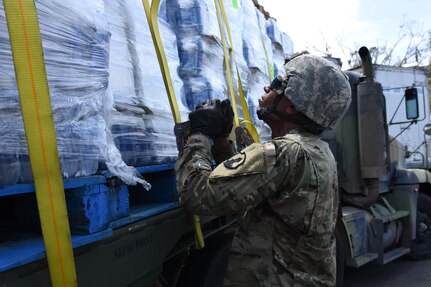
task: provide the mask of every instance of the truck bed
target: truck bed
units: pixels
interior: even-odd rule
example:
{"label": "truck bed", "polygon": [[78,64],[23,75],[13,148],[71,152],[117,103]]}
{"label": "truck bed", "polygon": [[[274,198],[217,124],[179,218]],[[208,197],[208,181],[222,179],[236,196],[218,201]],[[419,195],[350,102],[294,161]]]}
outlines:
{"label": "truck bed", "polygon": [[[174,164],[168,164],[159,165],[136,168],[152,186],[151,191],[146,191],[140,186],[127,186],[107,172],[92,176],[68,179],[64,179],[64,187],[68,208],[69,220],[72,236],[72,244],[74,249],[110,238],[114,235],[114,231],[137,222],[179,207],[175,184]],[[11,269],[28,264],[46,257],[44,245],[39,222],[34,188],[34,184],[18,184],[0,188],[0,197],[1,211],[0,228],[2,235],[0,239],[0,273]]]}

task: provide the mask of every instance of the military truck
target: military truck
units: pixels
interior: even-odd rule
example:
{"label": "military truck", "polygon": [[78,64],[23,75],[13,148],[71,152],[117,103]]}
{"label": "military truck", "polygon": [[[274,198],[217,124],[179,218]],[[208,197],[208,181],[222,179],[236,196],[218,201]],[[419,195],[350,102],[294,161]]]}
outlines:
{"label": "military truck", "polygon": [[[416,260],[431,257],[431,175],[428,171],[420,169],[405,169],[405,148],[395,139],[389,136],[386,120],[386,108],[382,85],[374,80],[373,69],[369,52],[365,46],[358,50],[362,63],[362,74],[346,70],[352,89],[352,103],[344,118],[335,131],[325,134],[324,138],[329,144],[338,164],[339,188],[339,215],[335,233],[337,241],[337,286],[342,286],[345,266],[358,268],[366,264],[374,263],[383,265],[403,256],[407,255]],[[414,86],[405,90],[404,101],[406,112],[406,121],[414,121],[419,117],[417,91]]]}
{"label": "military truck", "polygon": [[[134,129],[119,142],[130,154],[129,160],[153,187],[148,191],[141,186],[128,185],[112,173],[104,172],[63,179],[68,211],[74,259],[78,285],[84,286],[219,286],[223,280],[235,217],[201,217],[200,222],[205,240],[205,249],[195,249],[193,217],[185,213],[179,204],[175,186],[174,166],[172,162],[153,164],[133,162],[146,149],[158,151],[146,141],[132,146],[135,135],[143,131]],[[430,252],[430,199],[429,174],[423,170],[406,170],[403,165],[403,148],[389,138],[385,124],[385,108],[380,85],[373,81],[372,69],[367,60],[368,54],[365,48],[360,51],[364,60],[364,76],[349,72],[354,98],[351,108],[337,130],[325,135],[339,164],[340,188],[340,215],[336,229],[339,284],[341,285],[344,265],[358,267],[371,262],[386,263],[408,253],[415,259],[428,257]],[[51,286],[51,282],[36,202],[35,187],[29,180],[0,187],[0,282],[2,286]],[[87,61],[105,64],[107,34],[91,25],[84,25],[85,29],[74,29],[70,35],[77,35],[92,53],[82,55]],[[28,154],[14,154],[12,159],[2,145],[0,163],[5,165],[2,176],[10,171],[13,179],[16,163],[29,165]],[[85,154],[77,159],[67,158],[70,170],[83,166],[98,170],[89,154],[89,150],[85,150]],[[15,111],[20,108],[18,102],[1,102],[2,113],[11,113],[11,125],[18,124]],[[132,117],[141,116],[147,112],[137,105],[132,107],[123,104],[118,106]],[[58,24],[78,19],[79,14],[69,17],[63,17],[64,10],[56,11]],[[2,74],[2,88],[14,81]],[[73,89],[68,87],[62,92],[86,92],[86,89]],[[77,48],[66,38],[66,48]],[[84,135],[92,136],[97,135],[94,128]],[[20,173],[19,177],[29,178],[29,173]],[[106,80],[96,87],[106,87]],[[54,48],[61,43],[53,40]],[[58,113],[66,115],[67,108]],[[53,16],[47,18],[52,25]],[[110,1],[115,4],[128,2]],[[69,30],[61,29],[69,36]],[[89,68],[101,68],[98,64]],[[118,72],[115,76],[127,76]],[[116,56],[127,56],[116,52]],[[11,148],[18,143],[12,141]]]}
{"label": "military truck", "polygon": [[[424,67],[411,66],[409,67],[401,67],[373,64],[374,78],[382,84],[386,102],[387,120],[390,135],[394,137],[405,146],[406,152],[406,166],[410,168],[426,168],[429,164],[427,158],[430,155],[429,150],[429,136],[423,131],[427,130],[426,126],[429,125],[429,97],[428,70]],[[400,104],[404,99],[404,92],[407,87],[413,87],[417,88],[419,113],[419,118],[413,120],[407,119],[404,107]],[[360,67],[352,71],[360,70]]]}
{"label": "military truck", "polygon": [[[173,130],[174,123],[159,67],[142,1],[0,1],[0,143],[0,286],[7,286],[108,286],[150,286],[154,284],[174,286],[192,286],[188,281],[191,277],[197,285],[216,284],[222,280],[231,236],[226,230],[233,222],[235,218],[219,217],[192,217],[181,208],[176,190],[174,166],[178,153]],[[175,36],[166,23],[159,26],[170,45],[164,51],[174,59],[169,63],[177,69],[178,53]],[[109,167],[126,168],[135,179],[144,179],[152,186],[131,183]],[[201,251],[196,251],[194,223],[197,219],[201,228],[205,246]],[[37,148],[30,152],[34,143],[27,139],[34,130],[38,134]],[[102,155],[113,152],[118,161],[113,165]],[[30,110],[25,110],[26,100],[44,98],[33,103]],[[42,116],[26,118],[35,107]],[[49,179],[49,185],[37,187],[40,178]],[[32,86],[22,93],[20,84]],[[45,232],[46,227],[55,226],[54,232]],[[199,16],[201,11],[192,7],[192,12]],[[50,262],[50,254],[61,254]],[[174,86],[180,81],[177,74],[176,80],[171,77]],[[18,80],[28,74],[33,76],[22,81]],[[49,88],[49,93],[40,91],[40,87]],[[61,277],[60,284],[51,278]],[[220,274],[212,279],[207,274]],[[201,50],[189,52],[196,56]],[[46,158],[57,158],[49,163]],[[110,115],[105,116],[106,106]],[[27,97],[31,89],[33,97]],[[65,216],[58,216],[60,210]],[[38,126],[28,127],[37,122]],[[22,40],[12,41],[22,36]]]}

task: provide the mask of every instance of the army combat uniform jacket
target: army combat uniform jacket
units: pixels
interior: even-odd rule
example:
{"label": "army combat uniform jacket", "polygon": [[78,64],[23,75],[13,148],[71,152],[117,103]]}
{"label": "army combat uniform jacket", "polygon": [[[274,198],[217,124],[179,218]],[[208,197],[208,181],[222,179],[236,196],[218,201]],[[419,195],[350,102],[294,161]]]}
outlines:
{"label": "army combat uniform jacket", "polygon": [[263,144],[253,144],[231,158],[218,165],[213,171],[211,167],[211,143],[208,137],[201,135],[192,135],[176,165],[177,183],[182,205],[193,214],[204,214],[223,215],[238,214],[240,227],[234,238],[225,282],[225,286],[335,286],[335,241],[332,236],[337,214],[337,197],[338,187],[335,161],[327,144],[314,135],[294,130],[287,134]]}

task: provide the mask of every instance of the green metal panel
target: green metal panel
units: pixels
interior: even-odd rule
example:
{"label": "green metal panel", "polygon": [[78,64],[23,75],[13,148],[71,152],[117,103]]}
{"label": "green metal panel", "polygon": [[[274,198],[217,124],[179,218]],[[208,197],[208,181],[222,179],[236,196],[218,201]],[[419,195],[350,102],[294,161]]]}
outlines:
{"label": "green metal panel", "polygon": [[[180,238],[186,231],[191,230],[191,219],[179,208],[151,218],[137,222],[131,225],[119,229],[109,239],[75,250],[75,257],[78,280],[78,285],[82,287],[91,286],[127,286],[139,282],[139,286],[152,286],[160,271],[163,262]],[[0,281],[4,287],[39,286],[51,286],[45,259],[32,264],[14,269],[0,274]]]}

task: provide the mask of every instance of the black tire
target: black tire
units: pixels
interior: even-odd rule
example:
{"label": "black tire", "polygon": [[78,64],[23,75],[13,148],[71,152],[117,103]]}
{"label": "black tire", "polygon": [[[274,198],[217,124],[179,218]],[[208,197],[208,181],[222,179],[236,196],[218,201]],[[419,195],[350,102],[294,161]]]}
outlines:
{"label": "black tire", "polygon": [[230,234],[220,234],[205,240],[205,247],[201,250],[196,250],[192,252],[179,280],[178,286],[183,287],[222,287],[227,268],[231,245],[233,236]]}
{"label": "black tire", "polygon": [[342,287],[344,283],[345,267],[346,266],[345,262],[346,258],[345,249],[342,233],[338,226],[334,231],[334,235],[336,240],[336,287]]}
{"label": "black tire", "polygon": [[431,258],[431,197],[425,194],[420,193],[418,199],[417,211],[416,226],[416,238],[414,241],[413,239],[410,255],[411,258],[415,260],[421,260]]}

